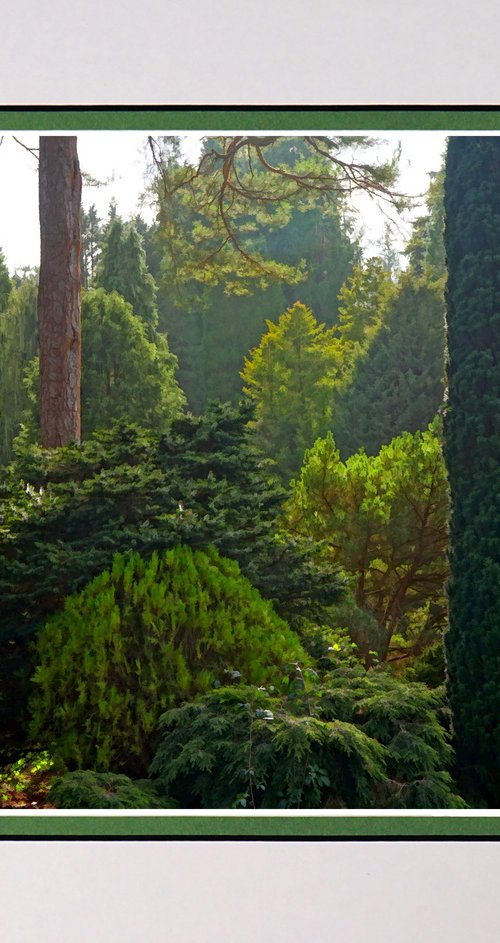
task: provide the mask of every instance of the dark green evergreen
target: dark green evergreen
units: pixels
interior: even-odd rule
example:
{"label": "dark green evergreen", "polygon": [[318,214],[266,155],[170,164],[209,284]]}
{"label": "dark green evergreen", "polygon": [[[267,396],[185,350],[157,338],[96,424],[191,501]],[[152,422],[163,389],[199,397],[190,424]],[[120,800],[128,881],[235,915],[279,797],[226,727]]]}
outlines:
{"label": "dark green evergreen", "polygon": [[500,137],[450,137],[447,156],[445,190],[446,229],[445,233],[448,270],[447,303],[448,335],[448,404],[445,416],[445,449],[452,499],[449,599],[450,626],[446,638],[449,691],[454,720],[458,766],[464,789],[476,805],[500,806],[500,364]]}
{"label": "dark green evergreen", "polygon": [[88,770],[76,770],[56,779],[49,791],[48,797],[50,804],[59,809],[144,809],[173,807],[164,800],[160,801],[148,780],[134,781],[123,774],[109,773],[100,773]]}
{"label": "dark green evergreen", "polygon": [[444,305],[441,281],[432,283],[403,274],[396,294],[388,305],[384,321],[367,350],[356,362],[351,378],[335,397],[333,409],[333,430],[336,443],[344,460],[363,446],[368,455],[376,455],[381,447],[404,432],[424,431],[443,404],[444,376]]}
{"label": "dark green evergreen", "polygon": [[29,638],[45,618],[62,607],[65,599],[111,565],[114,553],[134,550],[146,556],[181,543],[200,548],[215,544],[220,553],[237,561],[243,573],[289,622],[308,614],[314,618],[339,597],[340,580],[334,567],[318,562],[315,543],[282,535],[279,528],[284,492],[260,457],[248,428],[249,409],[238,411],[226,406],[213,406],[203,417],[176,420],[168,437],[123,424],[95,433],[81,446],[74,445],[52,452],[32,446],[21,449],[14,465],[0,477],[0,687],[5,695],[0,703],[1,740],[7,752],[22,740],[26,724],[25,707],[27,678],[29,671]]}
{"label": "dark green evergreen", "polygon": [[239,685],[222,688],[167,712],[162,719],[163,737],[150,770],[158,789],[184,807],[221,808],[464,808],[464,803],[457,794],[448,769],[452,761],[443,689],[431,691],[425,685],[398,681],[391,673],[377,668],[367,672],[342,643],[329,647],[312,672],[306,668],[295,680],[277,678],[272,685],[259,688]]}
{"label": "dark green evergreen", "polygon": [[133,223],[125,223],[117,214],[109,222],[103,237],[101,252],[95,278],[95,287],[102,288],[109,292],[117,291],[130,303],[135,314],[143,320],[147,326],[150,336],[155,330],[159,321],[156,303],[157,288],[154,280],[147,267],[146,256],[142,243],[142,239]]}

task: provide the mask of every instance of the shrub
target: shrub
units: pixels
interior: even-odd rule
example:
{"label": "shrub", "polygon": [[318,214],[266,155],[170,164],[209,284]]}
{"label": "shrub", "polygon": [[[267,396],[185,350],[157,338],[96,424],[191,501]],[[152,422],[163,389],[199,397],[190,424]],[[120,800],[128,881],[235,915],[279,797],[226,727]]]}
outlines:
{"label": "shrub", "polygon": [[102,773],[86,770],[79,770],[68,773],[54,782],[49,793],[49,800],[58,809],[143,809],[173,807],[160,800],[149,782],[140,783],[134,782],[124,774]]}
{"label": "shrub", "polygon": [[279,665],[305,657],[297,638],[241,573],[237,564],[221,557],[213,547],[204,552],[178,546],[146,561],[137,554],[115,555],[112,569],[95,578],[81,593],[68,598],[62,611],[47,621],[38,638],[39,665],[34,677],[38,690],[34,700],[33,736],[42,742],[51,742],[68,766],[91,767],[104,772],[111,768],[141,774],[150,761],[159,716],[165,709],[210,688],[226,670],[239,670],[255,684],[264,683]]}
{"label": "shrub", "polygon": [[354,726],[339,721],[325,722],[308,715],[297,716],[288,709],[286,703],[255,687],[222,688],[166,714],[161,718],[165,734],[151,768],[151,775],[159,777],[159,787],[169,792],[185,807],[221,808],[242,807],[265,808],[322,807],[328,795],[331,806],[368,805],[373,786],[384,778],[383,749]]}
{"label": "shrub", "polygon": [[213,691],[166,713],[161,719],[163,736],[150,771],[161,789],[187,807],[220,808],[247,806],[255,808],[462,808],[465,804],[455,792],[448,770],[453,756],[448,740],[442,690],[431,692],[422,684],[402,683],[383,667],[366,671],[341,642],[329,647],[329,667],[315,683],[313,673],[303,685],[292,684],[287,693],[247,685]]}
{"label": "shrub", "polygon": [[0,644],[20,638],[63,604],[64,597],[81,589],[88,581],[110,566],[115,553],[133,549],[145,556],[181,543],[202,549],[212,543],[221,554],[237,561],[244,575],[288,618],[328,606],[339,597],[340,580],[334,567],[318,563],[313,541],[277,534],[285,493],[255,448],[247,424],[250,412],[214,404],[205,415],[175,421],[168,436],[161,437],[148,430],[121,422],[95,433],[86,443],[48,450],[33,446],[20,447],[14,464],[0,474],[0,592],[3,604],[0,614]]}
{"label": "shrub", "polygon": [[306,612],[316,619],[339,595],[340,580],[333,566],[318,562],[317,548],[310,540],[291,538],[278,534],[283,492],[256,450],[247,427],[249,412],[215,404],[202,416],[176,420],[168,437],[123,422],[94,434],[87,442],[50,451],[34,446],[19,449],[14,465],[0,473],[0,728],[1,762],[7,762],[32,746],[27,739],[28,679],[34,669],[29,642],[42,623],[65,605],[63,601],[112,565],[114,554],[132,550],[147,558],[182,543],[200,549],[213,544],[223,556],[236,560],[245,576],[288,622]]}

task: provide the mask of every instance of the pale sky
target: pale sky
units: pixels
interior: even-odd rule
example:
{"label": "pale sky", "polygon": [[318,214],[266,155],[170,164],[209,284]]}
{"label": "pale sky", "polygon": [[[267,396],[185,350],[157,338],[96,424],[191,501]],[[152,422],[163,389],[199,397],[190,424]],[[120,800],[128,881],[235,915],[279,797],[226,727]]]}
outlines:
{"label": "pale sky", "polygon": [[[94,203],[101,218],[106,219],[111,198],[116,200],[119,214],[126,219],[140,211],[140,196],[144,189],[145,145],[148,132],[124,131],[77,131],[79,157],[82,170],[101,180],[111,180],[105,186],[98,188],[84,186],[82,200],[85,209]],[[0,147],[0,241],[11,275],[16,268],[39,265],[38,187],[37,160],[19,145],[10,133],[5,133]],[[386,142],[381,149],[380,156],[387,157],[401,143],[400,178],[398,189],[409,194],[425,193],[429,181],[428,174],[441,166],[446,138],[442,132],[425,131],[403,132],[381,132],[378,136]],[[382,235],[386,218],[374,201],[365,195],[357,194],[355,202],[365,234],[365,243],[368,254],[376,252],[375,243]],[[178,132],[183,138],[186,153],[191,157],[197,154],[200,132]],[[410,233],[409,221],[398,220],[393,210],[389,208],[390,217],[399,225],[401,249]],[[38,147],[38,134],[34,132],[18,132],[15,137],[28,147]],[[150,221],[152,213],[142,209],[143,216]],[[423,214],[420,206],[417,215]]]}

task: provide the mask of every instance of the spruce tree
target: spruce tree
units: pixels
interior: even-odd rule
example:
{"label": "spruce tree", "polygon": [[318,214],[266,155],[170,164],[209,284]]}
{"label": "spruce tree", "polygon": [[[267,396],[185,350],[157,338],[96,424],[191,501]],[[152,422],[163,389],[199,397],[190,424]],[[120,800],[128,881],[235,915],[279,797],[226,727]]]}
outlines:
{"label": "spruce tree", "polygon": [[95,286],[102,288],[109,292],[115,291],[122,295],[132,306],[135,314],[145,322],[151,339],[157,326],[158,318],[156,303],[157,290],[154,280],[147,267],[146,258],[141,237],[132,223],[127,224],[116,214],[110,221],[104,236],[103,243],[95,280]]}
{"label": "spruce tree", "polygon": [[442,405],[444,385],[444,306],[441,282],[431,283],[405,273],[401,278],[398,288],[388,306],[381,326],[370,344],[355,361],[351,376],[335,396],[333,411],[333,430],[336,443],[344,459],[363,447],[368,454],[374,455],[393,438],[404,432],[415,432],[426,428]]}
{"label": "spruce tree", "polygon": [[446,639],[450,698],[453,712],[458,762],[464,788],[475,803],[500,806],[500,438],[498,419],[500,412],[500,137],[451,137],[448,147],[445,188],[446,230],[445,235],[448,270],[447,302],[449,403],[445,418],[445,450],[452,500],[449,600],[450,627]]}

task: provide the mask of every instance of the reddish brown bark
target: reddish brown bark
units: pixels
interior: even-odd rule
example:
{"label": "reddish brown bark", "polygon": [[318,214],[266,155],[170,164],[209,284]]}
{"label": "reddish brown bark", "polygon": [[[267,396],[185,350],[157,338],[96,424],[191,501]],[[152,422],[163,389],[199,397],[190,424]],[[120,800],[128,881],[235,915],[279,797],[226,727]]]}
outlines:
{"label": "reddish brown bark", "polygon": [[41,239],[41,261],[38,300],[38,321],[40,352],[40,441],[43,447],[54,448],[80,439],[81,320],[80,297],[80,223],[81,177],[77,153],[77,138],[68,136],[40,137],[39,204]]}

